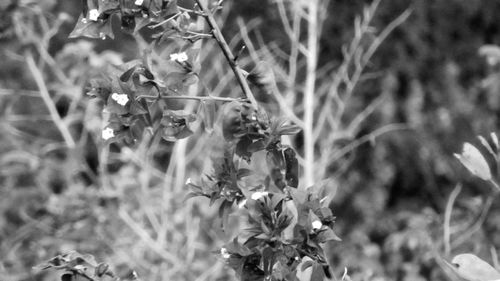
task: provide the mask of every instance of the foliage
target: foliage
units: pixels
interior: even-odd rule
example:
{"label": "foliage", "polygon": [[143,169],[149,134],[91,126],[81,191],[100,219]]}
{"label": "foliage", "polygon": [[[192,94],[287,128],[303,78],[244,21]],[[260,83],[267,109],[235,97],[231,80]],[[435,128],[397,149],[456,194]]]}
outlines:
{"label": "foliage", "polygon": [[[318,197],[324,190],[311,187],[308,192],[292,190],[298,187],[298,161],[292,148],[281,143],[281,136],[297,133],[299,129],[282,119],[270,118],[263,109],[256,108],[251,92],[244,91],[250,102],[234,100],[224,106],[221,115],[222,134],[226,142],[223,156],[213,160],[214,171],[201,186],[190,184],[194,191],[190,196],[204,196],[209,198],[211,204],[220,200],[219,214],[224,228],[235,203],[248,211],[240,216],[247,218],[249,225],[247,230],[242,232],[221,250],[222,256],[243,280],[300,280],[296,276],[299,264],[301,272],[312,266],[315,281],[331,275],[321,244],[333,240],[340,240],[332,230],[334,218],[326,200]],[[152,140],[158,135],[168,141],[175,141],[192,135],[190,124],[200,117],[195,114],[169,109],[168,98],[183,99],[179,94],[186,94],[186,88],[197,81],[196,52],[191,47],[196,38],[189,35],[189,13],[204,16],[214,29],[214,36],[222,46],[226,44],[213,25],[212,10],[207,9],[198,1],[199,9],[181,11],[175,1],[151,1],[148,5],[140,0],[132,5],[110,1],[101,1],[97,7],[87,7],[94,3],[90,1],[84,5],[83,14],[69,37],[84,36],[104,39],[108,36],[113,38],[110,21],[112,15],[119,12],[123,29],[136,32],[137,25],[143,28],[153,24],[161,30],[152,36],[156,39],[144,53],[142,60],[130,62],[91,81],[89,96],[98,98],[104,102],[104,111],[110,114],[101,137],[107,141],[133,145],[141,141],[147,133]],[[66,280],[72,276],[82,276],[90,280],[99,280],[106,274],[115,277],[107,268],[77,254],[67,254],[51,259],[42,269],[53,268],[67,271],[61,278]],[[250,163],[253,153],[266,150],[266,158],[269,174],[262,183],[255,185],[243,185],[239,183],[243,178],[251,176],[251,170],[237,167],[233,161],[236,156]],[[154,53],[153,46],[160,44],[166,37],[178,37],[187,41],[182,52],[170,54],[168,59]],[[206,102],[212,103],[217,99],[209,96],[200,98],[199,111],[205,128],[214,127],[214,107],[208,107]],[[239,70],[237,65],[231,65],[236,74]],[[222,51],[227,55],[227,49],[222,47]],[[302,260],[306,257],[310,259],[306,262]]]}
{"label": "foliage", "polygon": [[[82,268],[71,265],[59,271],[31,270],[33,265],[51,256],[70,261],[71,249],[94,254],[98,260],[107,260],[116,276],[125,279],[136,274],[145,280],[234,280],[233,271],[222,268],[223,262],[243,274],[242,264],[254,264],[273,253],[276,279],[296,268],[299,280],[312,262],[306,254],[297,266],[289,246],[303,248],[305,244],[286,242],[293,229],[312,227],[316,214],[302,225],[292,220],[281,234],[277,217],[288,217],[296,210],[287,205],[295,193],[307,186],[304,179],[304,141],[304,86],[307,75],[307,2],[295,0],[225,2],[216,19],[224,34],[230,34],[229,48],[238,52],[236,62],[247,79],[260,105],[253,109],[224,62],[223,54],[205,39],[213,36],[202,28],[203,14],[186,11],[181,0],[170,16],[160,12],[160,1],[142,1],[155,13],[131,3],[121,10],[118,1],[101,11],[101,1],[84,2],[88,10],[83,14],[79,6],[69,2],[23,0],[0,2],[0,56],[5,63],[0,72],[0,196],[0,273],[7,280],[56,280],[61,274],[72,275]],[[315,174],[332,178],[327,187],[341,186],[332,206],[337,217],[334,230],[342,236],[342,243],[322,243],[333,275],[349,274],[353,280],[442,280],[448,272],[440,261],[460,252],[472,252],[495,265],[494,247],[498,248],[498,211],[490,185],[467,171],[489,178],[484,169],[466,169],[484,163],[470,147],[475,147],[483,157],[495,181],[497,177],[496,161],[478,134],[493,146],[489,131],[497,131],[498,77],[496,30],[498,4],[491,0],[477,2],[419,1],[408,0],[395,3],[382,0],[366,29],[350,26],[366,1],[323,1],[318,20],[320,27],[314,104],[329,110],[313,110]],[[394,16],[410,6],[413,14],[386,39],[355,84],[356,58],[342,70],[346,57],[364,52]],[[338,77],[340,98],[352,91],[343,115],[333,107],[339,100],[329,100]],[[273,141],[274,125],[292,126],[274,149],[266,149]],[[275,244],[256,237],[253,248],[244,244],[252,234],[246,228],[284,241]],[[264,226],[253,223],[251,207],[272,214]],[[188,187],[195,194],[215,199],[184,201]],[[269,262],[244,275],[261,278]],[[290,37],[281,18],[284,14],[297,37]],[[89,39],[66,39],[73,29]],[[324,274],[321,262],[309,267],[319,275]],[[457,152],[468,165],[465,170],[452,154]],[[314,231],[295,235],[311,241]],[[362,23],[373,5],[369,6],[356,23]],[[386,134],[385,128],[400,128],[398,133]],[[218,254],[219,261],[207,257],[210,250]],[[294,76],[294,48],[299,53]],[[84,263],[91,277],[96,269]],[[36,83],[36,68],[44,83]],[[49,99],[41,99],[45,85]],[[31,54],[35,71],[27,63]],[[275,207],[270,201],[283,198]],[[56,111],[46,110],[52,102]],[[471,143],[463,151],[462,142]],[[405,123],[397,127],[390,122]]]}

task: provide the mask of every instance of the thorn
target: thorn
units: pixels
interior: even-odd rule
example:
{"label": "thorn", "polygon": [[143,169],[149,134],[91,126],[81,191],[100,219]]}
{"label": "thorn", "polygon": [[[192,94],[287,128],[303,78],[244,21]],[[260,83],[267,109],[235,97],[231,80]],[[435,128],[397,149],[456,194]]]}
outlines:
{"label": "thorn", "polygon": [[234,59],[234,62],[236,62],[246,48],[246,45],[243,45],[238,52]]}

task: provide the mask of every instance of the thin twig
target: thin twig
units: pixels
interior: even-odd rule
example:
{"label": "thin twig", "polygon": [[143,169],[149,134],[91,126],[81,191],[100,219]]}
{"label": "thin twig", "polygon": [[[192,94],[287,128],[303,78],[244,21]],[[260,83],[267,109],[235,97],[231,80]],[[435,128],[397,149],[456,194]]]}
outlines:
{"label": "thin twig", "polygon": [[443,236],[445,251],[445,255],[448,257],[451,251],[450,240],[451,233],[450,232],[450,227],[451,215],[454,203],[462,188],[462,184],[458,184],[453,190],[448,200],[445,210],[444,227]]}
{"label": "thin twig", "polygon": [[304,180],[305,186],[312,186],[314,182],[314,178],[315,167],[314,162],[315,158],[314,151],[315,142],[314,137],[314,118],[315,106],[314,102],[316,86],[316,76],[318,56],[318,43],[319,37],[317,25],[318,25],[317,19],[319,2],[316,0],[309,0],[307,22],[308,26],[307,35],[307,46],[308,52],[306,58],[306,75],[304,91],[304,125],[303,129],[304,137],[304,157],[305,161],[304,170]]}
{"label": "thin twig", "polygon": [[375,138],[392,131],[407,130],[411,129],[406,124],[402,123],[393,123],[395,124],[390,124],[379,128],[370,133],[363,136],[350,143],[341,149],[336,151],[330,155],[330,162],[335,162],[343,156],[366,142],[374,140]]}
{"label": "thin twig", "polygon": [[452,246],[461,245],[465,241],[471,237],[469,236],[471,236],[481,228],[485,220],[492,205],[494,198],[493,196],[489,196],[487,200],[481,213],[479,217],[465,233],[455,239]]}
{"label": "thin twig", "polygon": [[228,45],[217,24],[215,20],[211,11],[203,4],[201,0],[196,0],[196,2],[205,14],[205,18],[209,26],[212,30],[214,37],[222,51],[235,75],[238,82],[243,92],[246,97],[255,108],[259,107],[251,91],[248,83],[240,68],[237,64],[234,56]]}
{"label": "thin twig", "polygon": [[[182,99],[187,100],[208,101],[215,101],[226,102],[239,101],[243,101],[246,99],[236,98],[223,97],[207,96],[188,96],[182,95],[184,96],[162,96],[159,98],[164,99]],[[156,99],[159,97],[157,96],[144,95],[140,95],[135,98],[137,99],[141,99],[145,98]]]}
{"label": "thin twig", "polygon": [[68,147],[71,149],[75,147],[75,142],[68,128],[57,111],[57,109],[54,103],[51,98],[47,88],[42,74],[36,65],[33,56],[31,52],[27,51],[25,54],[27,64],[32,74],[39,89],[42,98],[47,107],[52,118],[56,126],[60,132],[62,136]]}
{"label": "thin twig", "polygon": [[122,220],[124,222],[129,226],[129,228],[133,230],[150,249],[164,259],[176,267],[179,266],[178,262],[179,262],[178,258],[170,253],[164,250],[163,247],[159,246],[157,242],[151,237],[143,227],[136,223],[124,209],[120,208],[118,212],[119,216]]}

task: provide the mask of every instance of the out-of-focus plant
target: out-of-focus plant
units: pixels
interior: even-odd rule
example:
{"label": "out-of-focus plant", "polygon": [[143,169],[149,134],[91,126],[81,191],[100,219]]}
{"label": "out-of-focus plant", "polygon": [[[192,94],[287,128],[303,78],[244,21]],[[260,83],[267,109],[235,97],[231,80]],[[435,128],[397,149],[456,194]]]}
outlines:
{"label": "out-of-focus plant", "polygon": [[[497,134],[493,131],[488,137],[478,136],[477,146],[465,141],[461,153],[453,154],[460,162],[472,175],[481,179],[491,184],[494,190],[487,197],[486,201],[481,210],[479,219],[468,229],[453,241],[456,246],[456,241],[463,241],[479,229],[485,221],[495,198],[497,198],[500,191],[500,187],[498,183],[499,153],[500,146]],[[498,271],[488,264],[473,254],[461,254],[454,257],[451,264],[445,261],[443,262],[454,273],[467,280],[491,280],[496,279],[499,275]],[[483,82],[482,87],[488,91],[494,90],[498,89],[498,71],[496,68],[500,59],[500,50],[497,46],[491,45],[485,45],[479,49],[479,54],[485,58],[488,64],[493,70]],[[461,190],[460,185],[455,188],[451,194],[446,208],[444,230],[444,253],[447,257],[452,251],[451,230],[450,222],[453,205]],[[496,251],[493,247],[492,255],[496,263]]]}

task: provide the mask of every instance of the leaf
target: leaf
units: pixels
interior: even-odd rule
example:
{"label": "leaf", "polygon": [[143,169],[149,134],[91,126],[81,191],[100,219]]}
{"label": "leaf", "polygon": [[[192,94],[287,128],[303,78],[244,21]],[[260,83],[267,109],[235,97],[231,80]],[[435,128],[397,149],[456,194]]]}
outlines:
{"label": "leaf", "polygon": [[285,179],[288,186],[296,188],[298,187],[299,179],[299,165],[298,160],[297,160],[295,151],[291,148],[289,147],[285,149],[283,153],[286,167]]}
{"label": "leaf", "polygon": [[274,264],[274,251],[272,248],[268,247],[264,249],[262,253],[262,257],[264,273],[267,277],[268,276],[272,273],[272,269]]}
{"label": "leaf", "polygon": [[74,281],[76,280],[75,276],[71,273],[66,273],[61,276],[61,281]]}
{"label": "leaf", "polygon": [[249,176],[253,174],[252,170],[248,169],[242,168],[237,171],[237,178],[240,179],[244,177],[245,177]]}
{"label": "leaf", "polygon": [[105,39],[107,36],[114,39],[114,35],[112,30],[111,19],[105,20],[100,19],[97,21],[93,21],[85,19],[81,14],[76,25],[72,32],[69,34],[69,38],[85,37]]}
{"label": "leaf", "polygon": [[134,14],[125,13],[121,15],[121,26],[125,31],[129,33],[133,33],[134,32],[136,27],[136,23]]}
{"label": "leaf", "polygon": [[242,158],[248,162],[250,161],[252,154],[252,153],[248,151],[248,147],[252,144],[252,140],[249,137],[245,136],[244,136],[237,142],[235,150],[236,155],[240,156]]}
{"label": "leaf", "polygon": [[294,135],[298,133],[302,130],[299,126],[295,125],[287,125],[280,127],[277,132],[277,134],[282,135]]}
{"label": "leaf", "polygon": [[221,225],[223,229],[224,230],[228,223],[229,215],[231,209],[233,204],[233,202],[225,200],[221,203],[221,204],[219,208],[219,218],[221,218]]}
{"label": "leaf", "polygon": [[322,230],[318,233],[316,238],[319,243],[324,243],[328,241],[342,241],[340,237],[337,236],[333,230],[329,228],[324,228],[326,229]]}
{"label": "leaf", "polygon": [[322,265],[315,263],[313,266],[313,270],[310,279],[310,281],[323,281],[325,278],[326,277],[325,272]]}
{"label": "leaf", "polygon": [[272,150],[267,152],[266,157],[266,161],[269,172],[269,176],[270,176],[272,181],[275,185],[277,187],[281,190],[283,190],[286,186],[286,184],[284,176],[282,172],[283,170],[284,172],[284,160],[282,154],[277,150]]}
{"label": "leaf", "polygon": [[204,125],[205,131],[210,134],[213,130],[216,117],[216,106],[214,101],[212,100],[205,100],[200,102],[200,106],[199,110],[202,116],[202,120]]}
{"label": "leaf", "polygon": [[304,271],[309,268],[313,266],[314,264],[315,263],[311,260],[306,260],[308,261],[303,262],[301,268],[300,267],[301,271]]}
{"label": "leaf", "polygon": [[122,82],[126,82],[130,79],[132,75],[136,70],[139,66],[135,66],[129,69],[120,76],[119,78]]}

